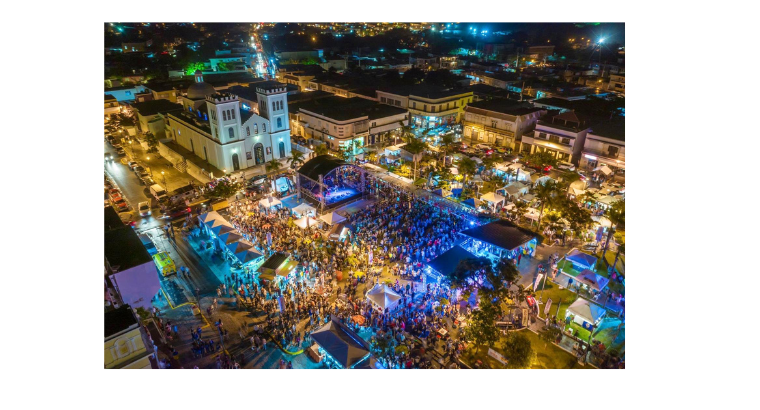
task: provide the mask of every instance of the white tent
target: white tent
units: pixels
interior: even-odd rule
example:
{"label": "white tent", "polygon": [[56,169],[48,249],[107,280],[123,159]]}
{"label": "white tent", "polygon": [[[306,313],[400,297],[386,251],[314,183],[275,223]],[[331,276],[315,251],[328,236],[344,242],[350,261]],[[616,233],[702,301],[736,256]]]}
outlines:
{"label": "white tent", "polygon": [[602,166],[595,168],[594,171],[595,172],[599,171],[608,176],[611,174],[612,174],[612,170],[608,167],[606,165],[602,165]]}
{"label": "white tent", "polygon": [[397,306],[402,297],[386,285],[382,284],[378,284],[366,293],[367,298],[375,305],[384,310],[387,308],[391,310]]}
{"label": "white tent", "polygon": [[520,199],[524,201],[529,203],[535,199],[535,195],[531,194],[527,194],[523,196]]}
{"label": "white tent", "polygon": [[595,222],[604,227],[611,227],[611,221],[607,218],[603,216],[592,216],[591,219]]}
{"label": "white tent", "polygon": [[515,170],[524,168],[524,164],[518,163],[512,163],[506,168],[510,170]]}
{"label": "white tent", "polygon": [[529,187],[519,182],[514,182],[502,188],[509,196],[520,196],[528,193]]}
{"label": "white tent", "polygon": [[472,182],[473,182],[480,185],[484,183],[484,181],[480,175],[476,175],[472,178]]}
{"label": "white tent", "polygon": [[307,216],[297,219],[299,220],[294,221],[296,225],[300,227],[301,229],[305,229],[308,227],[316,227],[319,222],[318,221],[318,220],[312,217],[305,217]]}
{"label": "white tent", "polygon": [[300,216],[302,215],[306,215],[311,212],[315,212],[316,208],[306,203],[303,203],[299,205],[292,209],[292,212]]}
{"label": "white tent", "polygon": [[471,159],[477,163],[480,164],[484,163],[483,162],[479,157],[474,156],[469,159]]}
{"label": "white tent", "polygon": [[583,298],[579,298],[566,309],[566,315],[575,315],[574,322],[583,325],[585,321],[590,324],[595,325],[599,323],[606,313],[606,310],[600,306],[590,302]]}
{"label": "white tent", "polygon": [[262,206],[266,208],[270,208],[279,205],[283,204],[282,203],[279,199],[272,197],[266,197],[268,198],[261,199],[259,202],[260,206]]}
{"label": "white tent", "polygon": [[330,225],[332,225],[336,223],[339,223],[346,220],[346,218],[340,215],[335,212],[330,212],[330,213],[320,216],[319,219]]}
{"label": "white tent", "polygon": [[539,215],[539,211],[537,209],[533,208],[527,208],[527,210],[525,214],[523,215],[527,218],[533,220],[538,220]]}
{"label": "white tent", "polygon": [[576,188],[574,187],[570,187],[569,189],[569,193],[577,197],[582,195],[585,191],[586,190]]}
{"label": "white tent", "polygon": [[489,192],[489,193],[482,195],[480,199],[483,201],[489,202],[490,206],[494,206],[502,203],[505,199],[506,198],[493,192]]}
{"label": "white tent", "polygon": [[455,167],[451,167],[449,168],[450,172],[454,175],[458,175],[459,174],[458,170],[459,169]]}

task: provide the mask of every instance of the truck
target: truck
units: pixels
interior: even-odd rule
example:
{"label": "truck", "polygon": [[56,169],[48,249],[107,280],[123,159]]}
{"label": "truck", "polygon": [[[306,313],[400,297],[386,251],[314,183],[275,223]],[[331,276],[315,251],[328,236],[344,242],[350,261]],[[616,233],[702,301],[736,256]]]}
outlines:
{"label": "truck", "polygon": [[150,192],[154,197],[158,201],[163,201],[167,199],[168,198],[166,190],[160,185],[158,184],[154,184],[150,186]]}

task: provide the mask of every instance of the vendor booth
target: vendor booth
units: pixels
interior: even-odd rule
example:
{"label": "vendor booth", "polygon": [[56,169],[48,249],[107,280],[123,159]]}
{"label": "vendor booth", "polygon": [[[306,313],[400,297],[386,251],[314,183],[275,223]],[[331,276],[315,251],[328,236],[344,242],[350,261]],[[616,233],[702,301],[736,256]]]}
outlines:
{"label": "vendor booth", "polygon": [[596,257],[586,253],[584,253],[577,249],[572,249],[564,258],[572,264],[574,269],[581,271],[585,269],[591,270],[595,269],[597,261]]}
{"label": "vendor booth", "polygon": [[483,256],[493,259],[499,259],[503,258],[512,259],[516,258],[520,253],[533,255],[537,245],[542,238],[540,235],[506,220],[497,220],[487,224],[468,229],[460,233],[468,238],[459,245],[471,253],[479,257]]}
{"label": "vendor booth", "polygon": [[431,192],[434,194],[440,196],[444,198],[448,197],[452,195],[452,192],[448,190],[444,189],[436,189]]}
{"label": "vendor booth", "polygon": [[479,199],[473,198],[469,198],[461,202],[464,205],[477,209],[479,208],[481,202]]}
{"label": "vendor booth", "polygon": [[316,208],[306,203],[302,203],[292,209],[292,213],[298,216],[299,217],[306,216],[310,216],[314,217],[316,214]]}
{"label": "vendor booth", "polygon": [[506,197],[514,199],[521,197],[523,195],[527,194],[529,190],[529,186],[518,182],[513,182],[496,191],[498,193]]}
{"label": "vendor booth", "polygon": [[594,327],[599,323],[606,314],[606,310],[602,307],[582,298],[578,298],[575,302],[568,307],[566,311],[566,317],[572,317],[573,322],[584,327],[586,329],[593,331]]}
{"label": "vendor booth", "polygon": [[481,196],[480,200],[488,203],[489,208],[494,209],[504,204],[505,197],[502,196],[493,192],[489,192]]}
{"label": "vendor booth", "polygon": [[300,228],[303,229],[311,228],[315,228],[319,225],[319,221],[313,217],[309,216],[305,216],[301,218],[300,218],[293,222]]}
{"label": "vendor booth", "polygon": [[458,245],[457,245],[432,260],[428,263],[428,267],[424,270],[424,274],[434,282],[439,283],[454,272],[461,261],[469,258],[473,258],[477,257],[467,250]]}
{"label": "vendor booth", "polygon": [[312,340],[319,346],[319,351],[328,367],[348,369],[369,367],[370,347],[368,343],[336,318],[331,318],[331,321],[321,328],[313,332],[311,335]]}
{"label": "vendor booth", "polygon": [[581,286],[592,292],[598,293],[602,291],[609,283],[609,279],[606,278],[589,269],[585,269],[575,278],[577,282],[579,282]]}
{"label": "vendor booth", "polygon": [[259,203],[260,206],[266,209],[278,207],[277,206],[282,206],[282,202],[278,199],[271,196],[268,197],[260,200]]}
{"label": "vendor booth", "polygon": [[603,165],[592,170],[595,172],[599,172],[605,175],[606,176],[608,176],[612,174],[612,170],[608,167],[605,165]]}
{"label": "vendor booth", "polygon": [[391,311],[397,307],[402,297],[386,285],[378,283],[366,293],[366,297],[375,306],[383,311],[387,309]]}
{"label": "vendor booth", "polygon": [[330,212],[328,213],[320,216],[319,219],[323,221],[329,225],[333,225],[344,221],[347,219],[344,216],[340,215],[335,212]]}
{"label": "vendor booth", "polygon": [[260,274],[258,278],[269,281],[274,281],[287,276],[294,270],[297,265],[297,261],[290,261],[289,254],[281,252],[277,252],[273,254],[259,267],[258,271]]}

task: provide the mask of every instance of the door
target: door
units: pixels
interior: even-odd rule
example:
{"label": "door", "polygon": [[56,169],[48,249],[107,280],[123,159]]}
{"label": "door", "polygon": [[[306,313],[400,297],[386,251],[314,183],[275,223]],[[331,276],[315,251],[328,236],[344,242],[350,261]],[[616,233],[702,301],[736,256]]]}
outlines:
{"label": "door", "polygon": [[259,143],[255,145],[254,149],[254,153],[255,161],[256,165],[264,164],[265,160],[264,152],[263,148],[263,144]]}
{"label": "door", "polygon": [[285,158],[285,145],[283,141],[282,141],[280,142],[279,143],[279,150],[280,158]]}
{"label": "door", "polygon": [[239,170],[240,168],[239,162],[239,158],[237,153],[233,154],[232,156],[233,170]]}

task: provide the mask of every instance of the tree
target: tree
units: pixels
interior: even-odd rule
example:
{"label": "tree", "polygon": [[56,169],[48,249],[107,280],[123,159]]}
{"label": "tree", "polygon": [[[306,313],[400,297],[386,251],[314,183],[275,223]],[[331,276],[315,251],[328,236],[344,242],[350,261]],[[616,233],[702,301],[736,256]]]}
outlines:
{"label": "tree", "polygon": [[541,205],[539,217],[538,222],[538,226],[540,229],[541,219],[542,219],[544,210],[548,202],[551,201],[557,192],[557,188],[555,182],[549,181],[543,184],[538,184],[535,189],[535,196],[541,201]]}
{"label": "tree", "polygon": [[219,62],[217,65],[218,71],[231,71],[232,69],[232,65],[227,62]]}
{"label": "tree", "polygon": [[606,252],[609,244],[610,239],[613,234],[615,229],[619,226],[624,227],[625,221],[625,204],[624,200],[620,200],[613,203],[607,213],[607,216],[611,223],[605,243],[602,254],[602,259],[607,264],[605,257]]}
{"label": "tree", "polygon": [[428,147],[427,143],[421,140],[414,138],[408,143],[404,146],[404,150],[412,154],[415,168],[414,169],[414,177],[416,180],[417,170],[417,166],[422,154]]}
{"label": "tree", "polygon": [[479,352],[481,346],[485,345],[492,348],[499,339],[502,334],[495,324],[501,314],[499,306],[494,304],[489,301],[482,301],[479,308],[472,313],[472,318],[467,329],[469,334],[472,338],[476,345],[476,353]]}
{"label": "tree", "polygon": [[417,84],[425,78],[425,72],[420,69],[415,67],[408,70],[404,72],[403,77],[403,81],[407,84]]}
{"label": "tree", "polygon": [[265,167],[267,174],[275,174],[281,169],[281,165],[279,161],[278,160],[273,158],[273,159],[266,163]]}
{"label": "tree", "polygon": [[293,169],[297,169],[299,165],[303,164],[304,162],[304,155],[301,151],[294,150],[290,152],[292,156],[288,159],[288,161]]}
{"label": "tree", "polygon": [[514,205],[513,211],[515,214],[518,222],[520,221],[525,212],[528,207],[528,204],[521,200],[517,200],[513,203]]}
{"label": "tree", "polygon": [[224,198],[228,198],[230,197],[242,189],[243,187],[242,183],[237,182],[233,182],[227,179],[219,179],[214,187],[206,192],[206,196],[213,199]]}
{"label": "tree", "polygon": [[548,228],[551,233],[551,239],[554,239],[554,235],[560,230],[562,226],[559,222],[561,217],[558,213],[554,212],[547,215],[545,221],[548,222]]}
{"label": "tree", "polygon": [[501,279],[507,282],[507,289],[514,283],[520,280],[521,276],[515,264],[511,261],[502,259],[496,266],[496,271]]}
{"label": "tree", "polygon": [[537,167],[542,168],[543,166],[550,165],[554,167],[558,164],[557,160],[554,156],[547,152],[537,152],[527,155],[523,160],[532,167]]}
{"label": "tree", "polygon": [[187,64],[185,68],[185,74],[188,75],[193,75],[197,70],[201,70],[202,71],[205,67],[204,63],[202,62],[192,62],[188,64]]}
{"label": "tree", "polygon": [[467,157],[463,157],[458,163],[458,167],[459,173],[463,175],[465,179],[464,183],[466,187],[466,185],[469,177],[473,176],[476,172],[477,168],[477,165],[473,159]]}
{"label": "tree", "polygon": [[441,151],[443,154],[445,161],[445,157],[448,156],[448,153],[451,152],[455,142],[455,137],[454,133],[447,133],[441,137],[440,144]]}
{"label": "tree", "polygon": [[504,352],[504,356],[508,361],[508,368],[529,368],[537,356],[527,336],[519,332],[512,332],[507,337],[502,346]]}
{"label": "tree", "polygon": [[145,134],[145,138],[146,142],[149,147],[148,151],[149,153],[153,153],[158,152],[158,139],[150,132],[149,132]]}
{"label": "tree", "polygon": [[616,232],[614,237],[617,245],[617,250],[615,258],[613,265],[616,268],[621,253],[625,255],[625,236],[618,231],[619,232]]}
{"label": "tree", "polygon": [[315,153],[318,155],[324,155],[328,154],[328,149],[326,145],[324,144],[319,144],[315,146]]}

